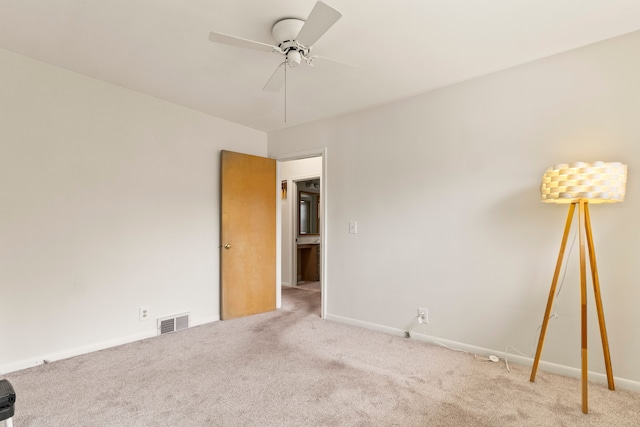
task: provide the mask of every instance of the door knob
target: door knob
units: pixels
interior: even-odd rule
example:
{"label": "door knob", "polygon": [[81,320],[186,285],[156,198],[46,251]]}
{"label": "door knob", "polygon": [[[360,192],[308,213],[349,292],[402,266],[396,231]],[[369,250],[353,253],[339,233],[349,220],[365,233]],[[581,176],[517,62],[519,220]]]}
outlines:
{"label": "door knob", "polygon": [[224,245],[225,250],[226,249],[230,249],[231,247],[231,245],[227,243],[227,244]]}

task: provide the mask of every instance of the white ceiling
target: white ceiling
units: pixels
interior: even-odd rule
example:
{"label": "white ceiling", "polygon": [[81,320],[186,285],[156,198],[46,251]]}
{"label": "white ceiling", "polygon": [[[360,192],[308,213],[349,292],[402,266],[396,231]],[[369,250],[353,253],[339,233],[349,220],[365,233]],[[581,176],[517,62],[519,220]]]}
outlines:
{"label": "white ceiling", "polygon": [[318,59],[315,67],[301,66],[288,72],[287,120],[284,124],[284,94],[261,91],[282,58],[278,55],[217,44],[208,41],[209,31],[215,31],[272,44],[270,29],[278,19],[287,17],[306,18],[317,0],[0,0],[0,48],[8,50],[263,131],[271,131],[389,102],[640,29],[640,0],[324,0],[344,15],[314,46],[313,53],[357,66],[349,67]]}

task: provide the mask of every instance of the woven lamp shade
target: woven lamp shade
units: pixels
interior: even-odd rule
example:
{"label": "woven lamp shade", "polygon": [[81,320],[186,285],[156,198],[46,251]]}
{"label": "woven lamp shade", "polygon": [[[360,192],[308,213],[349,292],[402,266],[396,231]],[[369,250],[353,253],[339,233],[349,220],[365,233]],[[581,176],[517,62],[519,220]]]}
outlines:
{"label": "woven lamp shade", "polygon": [[592,204],[599,203],[614,203],[624,201],[626,191],[627,173],[627,165],[620,162],[610,162],[596,161],[591,163],[581,162],[576,162],[568,164],[558,164],[547,169],[543,175],[541,189],[541,201],[548,203],[573,203],[583,199]]}

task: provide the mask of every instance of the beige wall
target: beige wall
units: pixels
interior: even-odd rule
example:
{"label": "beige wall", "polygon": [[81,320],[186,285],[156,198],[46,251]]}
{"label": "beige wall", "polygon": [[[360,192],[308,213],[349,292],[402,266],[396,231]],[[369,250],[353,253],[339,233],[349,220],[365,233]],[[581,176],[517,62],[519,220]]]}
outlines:
{"label": "beige wall", "polygon": [[[615,376],[626,379],[626,385],[640,389],[640,311],[636,306],[640,298],[640,226],[636,219],[640,210],[640,83],[640,33],[634,33],[381,107],[269,134],[269,154],[275,156],[310,148],[327,147],[327,189],[328,300],[326,307],[330,318],[394,332],[407,330],[488,352],[501,353],[509,345],[529,354],[543,314],[566,215],[566,207],[540,204],[538,191],[541,176],[547,166],[566,161],[620,160],[630,165],[627,201],[623,204],[593,206],[591,214]],[[555,310],[559,317],[551,323],[543,355],[547,367],[579,368],[580,349],[577,246],[569,259],[566,280]],[[591,371],[604,372],[593,299],[589,292]],[[415,324],[417,306],[430,309],[429,325]],[[348,234],[348,221],[358,220],[358,235]]]}
{"label": "beige wall", "polygon": [[[219,166],[219,150],[226,149],[260,155],[266,155],[266,134],[1,50],[0,53],[0,207],[0,372],[32,366],[46,359],[54,359],[157,334],[155,318],[190,310],[193,324],[219,319]],[[138,308],[148,305],[152,320],[139,322]]]}

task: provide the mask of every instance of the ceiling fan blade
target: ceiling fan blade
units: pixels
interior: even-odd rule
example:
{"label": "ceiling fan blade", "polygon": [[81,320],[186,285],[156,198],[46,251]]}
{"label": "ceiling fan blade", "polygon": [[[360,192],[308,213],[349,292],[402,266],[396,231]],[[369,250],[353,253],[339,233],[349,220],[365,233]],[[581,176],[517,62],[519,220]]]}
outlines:
{"label": "ceiling fan blade", "polygon": [[260,42],[241,38],[220,33],[214,32],[210,32],[209,36],[209,40],[213,42],[234,46],[239,47],[268,52],[277,52],[278,48],[275,46]]}
{"label": "ceiling fan blade", "polygon": [[354,69],[365,70],[365,68],[361,66],[352,64],[350,63],[343,62],[338,60],[314,54],[315,55],[311,55],[312,63],[311,65],[314,66],[318,63],[315,62],[316,58],[320,64],[325,63],[330,63],[336,65],[342,66],[349,67]]}
{"label": "ceiling fan blade", "polygon": [[286,66],[286,62],[282,62],[276,69],[264,87],[262,91],[278,92],[282,89],[285,83],[284,69]]}
{"label": "ceiling fan blade", "polygon": [[296,41],[306,47],[310,47],[330,28],[341,18],[341,13],[319,0],[314,7],[298,35]]}

